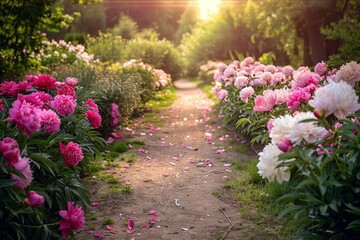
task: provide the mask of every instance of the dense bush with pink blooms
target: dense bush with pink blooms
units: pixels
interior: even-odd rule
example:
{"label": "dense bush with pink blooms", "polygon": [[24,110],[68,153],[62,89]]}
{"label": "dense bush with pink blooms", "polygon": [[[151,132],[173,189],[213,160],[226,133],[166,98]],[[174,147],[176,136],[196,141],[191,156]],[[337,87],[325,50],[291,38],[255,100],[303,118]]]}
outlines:
{"label": "dense bush with pink blooms", "polygon": [[241,61],[236,61],[227,66],[221,64],[214,76],[216,84],[213,89],[213,93],[222,101],[222,107],[227,123],[232,124],[242,133],[248,135],[253,143],[267,144],[263,150],[259,153],[258,174],[268,181],[275,181],[279,183],[290,182],[288,192],[278,200],[285,203],[286,208],[281,212],[280,217],[291,214],[290,223],[295,225],[301,238],[310,239],[357,239],[360,233],[360,179],[359,175],[360,169],[359,147],[360,139],[360,111],[359,96],[360,64],[354,61],[345,64],[338,69],[331,69],[323,62],[317,64],[312,71],[309,67],[302,67],[295,69],[289,66],[283,67],[277,67],[270,65],[264,65],[249,57]]}
{"label": "dense bush with pink blooms", "polygon": [[[17,83],[9,81],[0,84],[0,100],[1,104],[0,121],[0,239],[52,239],[71,236],[84,226],[84,213],[82,208],[89,206],[87,191],[80,181],[80,177],[86,174],[88,167],[97,155],[105,149],[106,143],[97,130],[101,125],[102,120],[97,103],[99,97],[78,85],[78,80],[74,78],[68,78],[63,83],[48,75],[43,74],[36,76],[28,76],[22,81]],[[114,122],[119,116],[119,112],[113,107],[114,114],[111,116]]]}

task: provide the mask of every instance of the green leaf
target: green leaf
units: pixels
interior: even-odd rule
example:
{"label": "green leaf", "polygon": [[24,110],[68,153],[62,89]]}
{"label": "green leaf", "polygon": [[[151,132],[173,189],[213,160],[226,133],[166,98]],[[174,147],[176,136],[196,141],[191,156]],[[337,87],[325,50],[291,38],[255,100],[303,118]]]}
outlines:
{"label": "green leaf", "polygon": [[347,229],[360,229],[360,220],[354,220],[356,221],[352,221],[346,228]]}
{"label": "green leaf", "polygon": [[0,180],[0,188],[3,188],[12,186],[16,184],[17,182],[17,180],[5,179],[4,180]]}
{"label": "green leaf", "polygon": [[29,156],[31,160],[39,164],[43,167],[54,176],[55,176],[55,172],[59,171],[58,170],[57,166],[51,159],[50,160],[48,155],[41,153],[34,153]]}
{"label": "green leaf", "polygon": [[281,219],[279,218],[282,218],[287,215],[293,212],[295,212],[300,211],[304,209],[304,207],[300,205],[294,205],[281,211],[277,217],[277,218]]}

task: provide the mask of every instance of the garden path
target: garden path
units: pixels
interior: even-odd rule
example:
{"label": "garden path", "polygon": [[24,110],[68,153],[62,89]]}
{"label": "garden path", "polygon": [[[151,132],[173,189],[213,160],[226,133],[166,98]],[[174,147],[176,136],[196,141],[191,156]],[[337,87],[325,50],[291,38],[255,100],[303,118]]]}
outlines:
{"label": "garden path", "polygon": [[[228,192],[223,187],[226,179],[231,173],[230,162],[239,155],[231,150],[232,145],[241,144],[236,141],[230,141],[231,137],[227,135],[213,107],[214,103],[193,83],[186,80],[180,80],[175,83],[177,90],[177,99],[171,107],[162,108],[153,120],[163,120],[160,126],[141,119],[125,130],[127,136],[139,141],[143,141],[146,145],[142,148],[135,147],[131,151],[137,154],[137,161],[121,169],[114,169],[113,173],[118,175],[123,184],[129,184],[134,192],[130,194],[112,194],[99,201],[99,206],[90,208],[91,215],[96,215],[96,219],[87,221],[86,227],[96,228],[94,232],[79,234],[86,239],[92,238],[97,232],[103,234],[105,239],[197,239],[201,240],[214,239],[221,239],[226,234],[225,239],[244,239],[241,234],[248,226],[241,218],[236,208],[236,204],[232,202]],[[91,187],[93,200],[100,196],[105,187],[97,184]],[[115,229],[109,232],[103,224],[106,218],[110,218],[114,221],[111,225]],[[129,218],[134,220],[135,226],[132,231],[127,230],[127,223]],[[209,141],[204,137],[207,133],[211,133],[214,141]],[[148,214],[150,210],[155,210],[156,216]],[[154,224],[148,223],[151,218]]]}

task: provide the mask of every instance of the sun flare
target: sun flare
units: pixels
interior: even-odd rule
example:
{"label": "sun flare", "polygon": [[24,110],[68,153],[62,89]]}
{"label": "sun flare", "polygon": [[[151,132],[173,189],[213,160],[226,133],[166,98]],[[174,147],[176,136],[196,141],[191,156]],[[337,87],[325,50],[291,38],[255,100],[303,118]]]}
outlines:
{"label": "sun flare", "polygon": [[212,14],[216,13],[219,9],[219,7],[221,0],[198,0],[198,5],[200,13],[200,19],[205,20],[209,18]]}

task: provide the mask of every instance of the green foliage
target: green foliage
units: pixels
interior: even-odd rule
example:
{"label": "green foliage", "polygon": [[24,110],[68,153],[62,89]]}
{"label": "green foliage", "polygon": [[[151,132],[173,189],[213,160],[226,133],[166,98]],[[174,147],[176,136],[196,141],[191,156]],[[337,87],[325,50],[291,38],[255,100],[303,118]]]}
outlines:
{"label": "green foliage", "polygon": [[323,29],[322,32],[328,39],[335,40],[341,40],[342,44],[339,49],[339,53],[331,55],[328,62],[331,66],[338,67],[347,62],[351,61],[355,61],[360,62],[360,57],[358,53],[360,50],[360,24],[359,20],[351,19],[345,19],[347,20],[342,20],[336,23],[333,23],[329,26]]}
{"label": "green foliage", "polygon": [[127,143],[123,142],[117,142],[115,143],[114,143],[112,147],[112,151],[119,153],[123,153],[129,150]]}
{"label": "green foliage", "polygon": [[[285,209],[279,216],[283,216],[293,212],[294,217],[291,222],[297,227],[304,230],[301,236],[313,236],[312,239],[357,239],[359,235],[360,209],[360,178],[359,145],[360,141],[359,126],[350,121],[344,120],[341,128],[334,128],[328,129],[332,136],[327,136],[323,140],[297,148],[290,152],[280,156],[281,160],[294,158],[294,161],[281,164],[290,168],[295,175],[291,178],[297,180],[297,185],[292,193],[282,196],[279,200],[292,203],[292,205]],[[325,152],[324,154],[318,154],[315,150],[320,146]],[[319,123],[328,128],[329,124],[324,120]]]}
{"label": "green foliage", "polygon": [[51,0],[40,1],[34,0],[21,0],[17,1],[5,0],[0,2],[0,25],[2,26],[0,30],[0,68],[2,71],[0,74],[0,78],[18,76],[24,74],[25,70],[33,64],[28,59],[29,54],[34,51],[44,38],[43,32],[48,31],[56,31],[61,28],[66,28],[77,17],[74,15],[63,14],[62,8],[51,8],[55,1]]}
{"label": "green foliage", "polygon": [[71,42],[75,44],[80,44],[84,45],[86,43],[87,39],[87,37],[85,33],[80,33],[70,32],[72,33],[67,33],[65,36],[64,40],[67,42]]}
{"label": "green foliage", "polygon": [[112,28],[111,32],[116,36],[120,36],[125,39],[133,39],[136,35],[138,32],[138,27],[139,29],[137,22],[135,21],[130,17],[126,15],[122,15],[119,20],[117,24]]}

